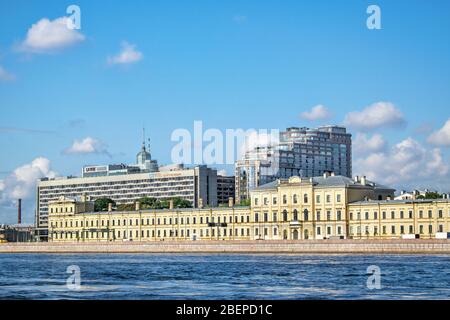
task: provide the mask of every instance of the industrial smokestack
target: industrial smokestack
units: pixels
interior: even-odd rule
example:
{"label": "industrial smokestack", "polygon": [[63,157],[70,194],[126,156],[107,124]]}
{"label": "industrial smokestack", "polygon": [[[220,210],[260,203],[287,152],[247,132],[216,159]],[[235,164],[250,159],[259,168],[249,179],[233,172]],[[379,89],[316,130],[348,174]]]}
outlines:
{"label": "industrial smokestack", "polygon": [[21,209],[22,200],[20,199],[18,199],[18,224],[22,224],[21,223],[22,207]]}

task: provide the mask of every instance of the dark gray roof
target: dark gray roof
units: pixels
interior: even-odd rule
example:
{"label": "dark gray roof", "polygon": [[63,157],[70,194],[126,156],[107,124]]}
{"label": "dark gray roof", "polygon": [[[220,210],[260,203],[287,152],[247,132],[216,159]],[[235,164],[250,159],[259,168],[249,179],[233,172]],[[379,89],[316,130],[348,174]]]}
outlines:
{"label": "dark gray roof", "polygon": [[[344,176],[330,176],[326,177],[320,176],[318,177],[313,177],[312,179],[315,186],[322,187],[352,187],[350,186],[359,187],[365,187],[361,183],[354,180],[348,177]],[[278,185],[278,179],[269,183],[265,184],[251,190],[262,190],[275,189]],[[373,187],[376,189],[389,190],[395,190],[395,189],[373,182],[369,180],[366,180],[366,185]],[[310,178],[302,178],[309,182]],[[288,179],[280,179],[284,182],[288,181]]]}

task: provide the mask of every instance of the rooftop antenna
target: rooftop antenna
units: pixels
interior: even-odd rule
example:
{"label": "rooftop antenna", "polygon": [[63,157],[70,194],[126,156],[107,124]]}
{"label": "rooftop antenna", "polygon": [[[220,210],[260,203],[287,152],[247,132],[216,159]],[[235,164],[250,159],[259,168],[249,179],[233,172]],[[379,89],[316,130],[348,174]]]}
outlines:
{"label": "rooftop antenna", "polygon": [[142,146],[145,151],[145,128],[143,125],[143,135]]}

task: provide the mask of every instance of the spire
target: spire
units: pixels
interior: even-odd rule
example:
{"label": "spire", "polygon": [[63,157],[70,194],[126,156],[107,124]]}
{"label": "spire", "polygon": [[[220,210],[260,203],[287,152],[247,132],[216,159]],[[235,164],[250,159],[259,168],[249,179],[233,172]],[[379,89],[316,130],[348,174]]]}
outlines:
{"label": "spire", "polygon": [[142,139],[143,137],[142,144],[142,150],[144,151],[146,150],[145,145],[145,127],[143,127],[143,135]]}

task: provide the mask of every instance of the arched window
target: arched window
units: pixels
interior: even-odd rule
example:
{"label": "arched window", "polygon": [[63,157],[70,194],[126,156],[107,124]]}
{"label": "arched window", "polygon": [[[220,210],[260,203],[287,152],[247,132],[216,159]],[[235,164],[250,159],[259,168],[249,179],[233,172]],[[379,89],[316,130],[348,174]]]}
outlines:
{"label": "arched window", "polygon": [[304,221],[308,221],[309,217],[309,214],[307,209],[305,209],[304,212]]}
{"label": "arched window", "polygon": [[293,203],[296,204],[297,204],[298,198],[297,200],[297,196],[295,193],[293,196]]}
{"label": "arched window", "polygon": [[298,221],[298,211],[295,209],[294,208],[293,215],[293,219],[294,221]]}
{"label": "arched window", "polygon": [[304,194],[304,198],[303,202],[306,203],[308,203],[308,195],[306,194]]}
{"label": "arched window", "polygon": [[284,210],[283,213],[283,220],[285,223],[288,219],[288,215],[286,210]]}

